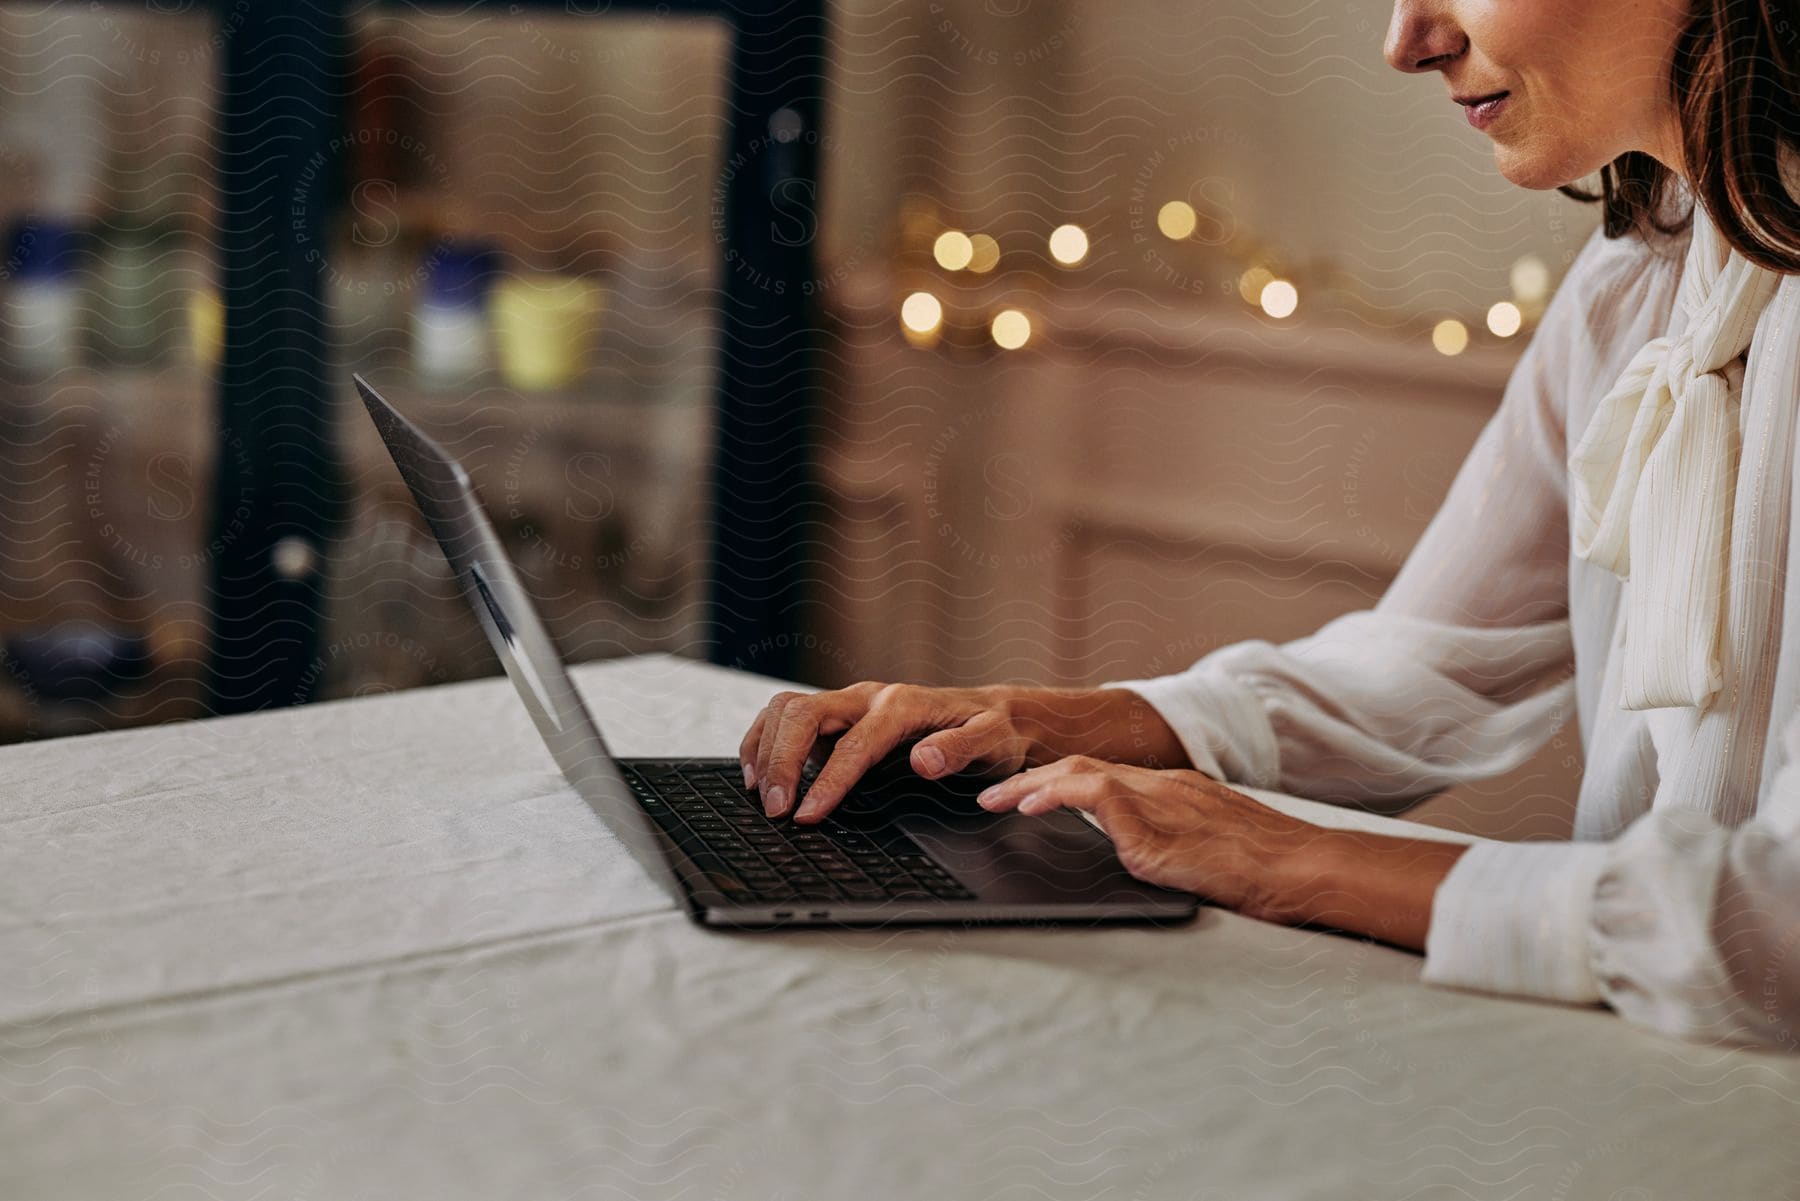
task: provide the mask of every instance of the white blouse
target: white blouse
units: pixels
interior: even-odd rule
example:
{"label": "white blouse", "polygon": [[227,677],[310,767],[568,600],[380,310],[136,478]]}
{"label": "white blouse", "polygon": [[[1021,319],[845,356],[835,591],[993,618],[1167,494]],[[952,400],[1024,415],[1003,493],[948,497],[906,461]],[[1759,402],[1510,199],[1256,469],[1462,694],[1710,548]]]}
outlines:
{"label": "white blouse", "polygon": [[[1683,324],[1676,300],[1688,239],[1605,238],[1597,231],[1578,255],[1441,508],[1379,604],[1283,645],[1255,640],[1222,647],[1179,674],[1115,684],[1139,692],[1169,722],[1197,767],[1218,779],[1392,813],[1456,783],[1496,776],[1525,762],[1576,711],[1586,760],[1570,842],[1478,842],[1462,855],[1436,893],[1422,976],[1428,983],[1586,1003],[1604,1001],[1631,1020],[1683,1038],[1800,1047],[1800,649],[1800,607],[1786,567],[1800,524],[1790,520],[1800,349],[1793,339],[1752,337],[1748,354],[1764,387],[1746,389],[1739,406],[1733,544],[1720,649],[1724,688],[1709,708],[1623,709],[1619,698],[1627,580],[1570,553],[1569,430],[1578,431],[1645,342]],[[1800,303],[1800,276],[1783,277],[1778,300],[1791,314]]]}

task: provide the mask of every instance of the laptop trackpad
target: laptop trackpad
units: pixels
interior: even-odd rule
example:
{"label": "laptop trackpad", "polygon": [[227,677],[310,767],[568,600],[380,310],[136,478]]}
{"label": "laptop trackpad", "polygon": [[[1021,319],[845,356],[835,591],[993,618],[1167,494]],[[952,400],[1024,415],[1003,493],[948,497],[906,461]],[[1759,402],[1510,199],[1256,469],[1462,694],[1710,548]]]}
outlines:
{"label": "laptop trackpad", "polygon": [[1130,876],[1118,862],[1105,835],[1075,814],[1064,811],[1038,816],[981,814],[964,816],[908,815],[897,823],[984,901],[1031,901],[1093,899],[1141,892],[1148,887]]}

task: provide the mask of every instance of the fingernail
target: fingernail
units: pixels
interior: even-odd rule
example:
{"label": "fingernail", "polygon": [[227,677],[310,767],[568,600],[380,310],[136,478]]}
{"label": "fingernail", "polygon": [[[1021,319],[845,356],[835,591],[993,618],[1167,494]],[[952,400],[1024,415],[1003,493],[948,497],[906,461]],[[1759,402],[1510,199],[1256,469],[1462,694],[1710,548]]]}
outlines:
{"label": "fingernail", "polygon": [[991,787],[979,793],[977,799],[979,804],[985,808],[992,808],[995,802],[999,799],[997,787]]}
{"label": "fingernail", "polygon": [[786,790],[781,786],[777,785],[767,789],[764,795],[766,815],[773,817],[779,815],[785,807],[787,796]]}
{"label": "fingernail", "polygon": [[1016,812],[1023,814],[1027,814],[1035,810],[1034,802],[1037,801],[1039,794],[1034,792],[1028,794],[1020,800],[1016,808]]}
{"label": "fingernail", "polygon": [[743,773],[744,784],[746,788],[754,787],[756,778],[753,765],[749,764],[744,764],[742,769]]}
{"label": "fingernail", "polygon": [[927,774],[934,776],[942,773],[945,768],[945,759],[943,753],[935,747],[920,747],[918,751],[918,757],[921,765]]}

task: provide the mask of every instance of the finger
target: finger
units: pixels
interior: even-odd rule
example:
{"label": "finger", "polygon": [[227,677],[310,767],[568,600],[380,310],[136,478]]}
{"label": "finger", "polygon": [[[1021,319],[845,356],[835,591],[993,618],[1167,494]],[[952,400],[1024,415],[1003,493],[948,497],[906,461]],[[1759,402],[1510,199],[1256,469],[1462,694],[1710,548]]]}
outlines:
{"label": "finger", "polygon": [[1172,783],[1128,765],[1102,764],[1101,769],[1058,774],[1018,799],[1016,809],[1022,815],[1041,815],[1060,808],[1086,810],[1116,845],[1189,833],[1205,828],[1205,821],[1191,806],[1174,800],[1160,787]]}
{"label": "finger", "polygon": [[765,812],[772,817],[784,815],[793,806],[802,767],[823,730],[839,728],[862,709],[863,701],[838,691],[803,698],[785,707],[771,739],[772,749],[768,759],[763,792]]}
{"label": "finger", "polygon": [[753,770],[757,789],[766,791],[769,775],[769,762],[775,747],[775,736],[783,713],[788,704],[803,699],[799,693],[783,692],[773,696],[764,710],[764,722],[756,754]]}
{"label": "finger", "polygon": [[756,779],[754,768],[763,731],[767,721],[768,710],[766,706],[756,717],[740,744],[738,755],[743,772],[745,787],[754,787]]}
{"label": "finger", "polygon": [[1086,810],[1099,816],[1105,803],[1120,797],[1122,792],[1119,782],[1103,774],[1094,773],[1081,775],[1066,775],[1049,781],[1020,798],[1016,811],[1022,815],[1036,816],[1064,808]]}
{"label": "finger", "polygon": [[1110,776],[1112,765],[1082,756],[1072,756],[1016,774],[980,793],[977,800],[982,807],[997,812],[1009,811],[1018,807],[1024,799],[1038,791],[1071,777]]}
{"label": "finger", "polygon": [[800,767],[817,736],[819,717],[815,702],[808,699],[788,704],[766,738],[770,746],[761,785],[765,811],[770,816],[778,816],[789,808],[798,779]]}
{"label": "finger", "polygon": [[915,772],[927,778],[938,778],[973,766],[1017,767],[1023,758],[1023,752],[1008,745],[1013,739],[1012,723],[1005,714],[989,709],[958,727],[938,732],[920,740],[911,752],[910,761]]}
{"label": "finger", "polygon": [[913,730],[909,714],[897,708],[882,706],[871,710],[841,737],[808,791],[807,799],[795,816],[796,821],[818,820],[825,816],[870,769],[896,747]]}

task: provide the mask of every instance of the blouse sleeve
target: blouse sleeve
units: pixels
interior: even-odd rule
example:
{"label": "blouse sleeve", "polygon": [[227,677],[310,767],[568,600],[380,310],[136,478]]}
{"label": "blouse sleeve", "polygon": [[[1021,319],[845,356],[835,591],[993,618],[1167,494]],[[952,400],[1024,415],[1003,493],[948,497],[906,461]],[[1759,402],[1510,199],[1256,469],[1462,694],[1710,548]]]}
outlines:
{"label": "blouse sleeve", "polygon": [[1436,893],[1422,978],[1429,983],[1587,1003],[1603,1001],[1629,1020],[1672,1036],[1701,1041],[1753,1044],[1800,1052],[1800,721],[1783,734],[1783,764],[1772,783],[1765,814],[1733,831],[1706,814],[1686,809],[1656,809],[1642,816],[1614,841],[1602,843],[1477,843],[1461,855]]}
{"label": "blouse sleeve", "polygon": [[1138,693],[1167,721],[1196,767],[1217,779],[1395,813],[1458,782],[1494,777],[1524,762],[1574,711],[1573,654],[1567,617],[1568,543],[1564,398],[1594,339],[1583,316],[1604,290],[1607,303],[1631,305],[1642,260],[1596,234],[1581,250],[1509,380],[1500,404],[1460,469],[1447,496],[1390,588],[1373,608],[1341,616],[1311,635],[1281,644],[1258,640],[1226,645],[1176,675],[1111,683]]}

